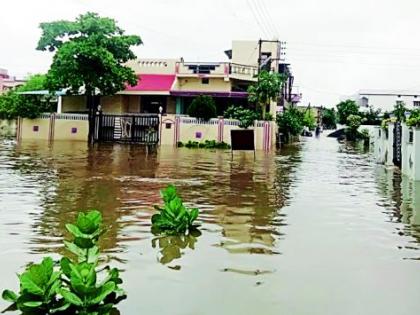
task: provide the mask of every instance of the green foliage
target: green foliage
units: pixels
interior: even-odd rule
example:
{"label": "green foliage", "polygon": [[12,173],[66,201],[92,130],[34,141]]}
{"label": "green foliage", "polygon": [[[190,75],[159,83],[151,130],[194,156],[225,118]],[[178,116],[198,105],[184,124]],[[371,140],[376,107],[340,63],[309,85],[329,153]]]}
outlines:
{"label": "green foliage", "polygon": [[396,120],[400,122],[404,122],[406,117],[405,116],[407,109],[404,102],[400,101],[395,103],[394,109],[392,113],[396,119]]}
{"label": "green foliage", "polygon": [[370,106],[368,111],[359,114],[364,118],[364,122],[363,123],[367,125],[380,125],[381,121],[381,111],[380,109],[376,110],[371,106]]}
{"label": "green foliage", "polygon": [[[101,227],[102,219],[100,212],[95,210],[85,213],[79,213],[75,224],[67,224],[66,228],[73,236],[73,241],[65,241],[65,247],[78,259],[74,261],[67,257],[63,257],[60,262],[59,267],[55,267],[51,258],[45,258],[40,265],[32,264],[20,277],[20,296],[9,290],[5,290],[1,296],[6,300],[13,303],[17,309],[26,314],[48,314],[65,312],[65,314],[87,314],[108,315],[117,303],[126,297],[125,293],[119,286],[122,282],[117,269],[106,266],[98,270],[99,249],[97,243],[103,231]],[[106,272],[105,276],[99,277],[100,272]],[[98,282],[98,278],[104,279]]]}
{"label": "green foliage", "polygon": [[16,91],[20,92],[35,91],[45,90],[46,88],[46,75],[44,74],[36,74],[31,76],[30,76],[28,80],[25,83],[25,84],[16,88]]}
{"label": "green foliage", "polygon": [[282,114],[277,115],[276,121],[280,131],[287,135],[296,136],[300,135],[303,129],[304,125],[303,120],[304,122],[304,114],[295,107],[286,108]]}
{"label": "green foliage", "polygon": [[239,127],[247,129],[248,127],[253,125],[254,121],[258,119],[258,115],[255,111],[238,106],[231,105],[231,106],[226,109],[224,113],[224,117],[230,119],[234,119],[239,120]]}
{"label": "green foliage", "polygon": [[269,72],[264,70],[259,73],[257,83],[253,84],[248,87],[248,99],[250,103],[256,104],[260,111],[263,118],[266,114],[266,109],[267,105],[269,105],[271,101],[276,101],[281,89],[283,83],[285,82],[286,78],[285,76],[274,72]]}
{"label": "green foliage", "polygon": [[140,37],[133,35],[124,35],[124,31],[118,27],[116,21],[110,18],[101,17],[97,14],[90,12],[79,16],[75,21],[57,21],[39,24],[43,34],[38,43],[37,50],[55,52],[52,63],[47,75],[46,83],[49,90],[54,91],[67,87],[71,93],[78,94],[81,87],[85,88],[88,95],[98,89],[102,95],[111,95],[124,89],[126,84],[134,85],[138,82],[135,72],[124,64],[136,57],[130,47],[142,44]]}
{"label": "green foliage", "polygon": [[157,233],[176,234],[185,234],[186,232],[194,229],[194,221],[198,218],[199,210],[195,208],[190,209],[184,206],[182,200],[178,195],[176,189],[173,185],[169,185],[166,189],[160,191],[164,203],[163,207],[155,206],[155,208],[159,213],[152,215],[152,230]]}
{"label": "green foliage", "polygon": [[336,129],[337,119],[336,111],[333,109],[323,108],[322,111],[322,122],[325,129]]}
{"label": "green foliage", "polygon": [[407,126],[412,127],[420,127],[420,109],[415,109],[417,110],[412,110],[409,117],[406,121]]}
{"label": "green foliage", "polygon": [[345,131],[346,137],[347,140],[352,141],[363,139],[364,136],[358,131],[358,129],[361,125],[363,121],[362,117],[358,115],[349,115],[347,121],[347,127]]}
{"label": "green foliage", "polygon": [[187,110],[187,114],[192,117],[194,117],[198,119],[202,119],[206,121],[211,119],[212,118],[216,117],[216,105],[212,97],[204,95],[200,95],[195,98],[194,99],[190,105]]}
{"label": "green foliage", "polygon": [[218,142],[214,140],[205,140],[204,142],[200,142],[194,141],[189,140],[187,143],[178,142],[177,145],[178,147],[195,148],[215,149],[230,149],[231,147],[230,145],[224,142]]}
{"label": "green foliage", "polygon": [[49,257],[45,257],[40,264],[33,264],[27,268],[25,272],[18,276],[20,281],[20,291],[18,295],[12,291],[8,290],[3,291],[2,298],[7,301],[14,303],[17,309],[25,313],[30,313],[35,311],[45,313],[58,309],[62,306],[57,297],[58,290],[61,286],[61,273],[58,271],[54,271],[54,261]]}
{"label": "green foliage", "polygon": [[266,114],[265,112],[265,116],[261,117],[261,120],[268,121],[273,121],[274,119],[273,115],[271,113],[267,112]]}
{"label": "green foliage", "polygon": [[346,124],[347,120],[350,115],[359,115],[359,108],[355,101],[351,100],[345,100],[347,101],[343,101],[336,105],[337,109],[337,113],[338,123],[342,124]]}
{"label": "green foliage", "polygon": [[4,94],[0,95],[0,119],[14,119],[18,117],[33,119],[39,117],[40,114],[44,112],[48,112],[52,111],[50,100],[51,96],[35,95],[22,95],[17,93],[21,92],[42,90],[46,88],[45,84],[46,76],[38,73],[37,75],[31,76],[25,84],[15,89]]}
{"label": "green foliage", "polygon": [[385,130],[388,130],[388,124],[391,123],[395,123],[397,121],[395,117],[391,118],[386,118],[381,121],[381,128]]}
{"label": "green foliage", "polygon": [[310,109],[308,109],[304,112],[303,117],[303,126],[305,126],[309,128],[310,130],[314,130],[316,126],[316,119],[314,114],[312,110]]}

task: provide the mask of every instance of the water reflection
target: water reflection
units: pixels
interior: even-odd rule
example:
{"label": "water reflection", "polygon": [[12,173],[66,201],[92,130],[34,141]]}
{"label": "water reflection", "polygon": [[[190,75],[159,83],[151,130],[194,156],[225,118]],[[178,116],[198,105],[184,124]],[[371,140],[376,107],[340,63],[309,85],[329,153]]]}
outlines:
{"label": "water reflection", "polygon": [[[198,229],[190,231],[187,235],[169,235],[159,236],[152,239],[151,243],[153,248],[159,248],[160,257],[158,259],[161,264],[165,265],[169,264],[175,260],[180,259],[184,255],[187,250],[194,250],[199,237],[201,236],[201,232]],[[180,270],[182,266],[178,265],[168,267],[175,270]]]}
{"label": "water reflection", "polygon": [[[382,199],[380,203],[388,217],[390,222],[403,223],[403,226],[395,226],[395,233],[402,237],[411,237],[404,246],[405,249],[413,250],[417,251],[420,250],[420,182],[415,182],[411,180],[406,176],[402,176],[399,169],[392,167],[377,167],[376,174],[379,190],[382,195]],[[410,255],[406,258],[420,260],[420,253],[416,252],[415,256]]]}
{"label": "water reflection", "polygon": [[84,143],[57,142],[50,144],[39,142],[25,142],[18,144],[5,144],[1,159],[9,161],[5,169],[16,178],[17,183],[4,182],[3,193],[11,197],[11,188],[17,185],[27,197],[24,202],[35,210],[29,211],[31,233],[23,236],[33,254],[47,252],[63,254],[62,238],[67,236],[65,223],[73,220],[78,210],[98,209],[102,211],[107,231],[101,243],[102,250],[112,259],[124,261],[118,254],[126,251],[128,242],[150,238],[150,217],[153,212],[152,205],[160,203],[159,190],[169,183],[175,183],[186,203],[201,210],[200,218],[204,230],[222,233],[223,239],[217,244],[232,253],[249,253],[276,254],[275,243],[281,236],[280,227],[285,224],[285,217],[279,211],[286,202],[295,167],[299,164],[299,148],[292,148],[277,158],[273,155],[259,154],[257,163],[249,154],[237,154],[232,161],[228,152],[164,148],[156,152],[150,152],[140,146],[101,145],[90,148]]}

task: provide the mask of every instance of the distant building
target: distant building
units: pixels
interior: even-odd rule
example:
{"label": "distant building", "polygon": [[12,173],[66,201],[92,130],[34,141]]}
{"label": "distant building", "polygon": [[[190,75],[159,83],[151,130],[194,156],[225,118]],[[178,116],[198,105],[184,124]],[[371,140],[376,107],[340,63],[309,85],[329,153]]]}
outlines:
{"label": "distant building", "polygon": [[19,86],[23,85],[26,81],[27,80],[20,79],[16,79],[16,77],[13,77],[9,75],[7,70],[5,69],[1,69],[0,67],[0,94],[4,93],[18,86]]}
{"label": "distant building", "polygon": [[416,108],[420,108],[420,90],[414,91],[383,90],[361,90],[357,93],[349,98],[357,102],[361,110],[369,108],[371,106],[376,109],[381,109],[382,112],[389,112],[393,110],[395,105],[399,102],[403,102],[407,108],[411,109]]}

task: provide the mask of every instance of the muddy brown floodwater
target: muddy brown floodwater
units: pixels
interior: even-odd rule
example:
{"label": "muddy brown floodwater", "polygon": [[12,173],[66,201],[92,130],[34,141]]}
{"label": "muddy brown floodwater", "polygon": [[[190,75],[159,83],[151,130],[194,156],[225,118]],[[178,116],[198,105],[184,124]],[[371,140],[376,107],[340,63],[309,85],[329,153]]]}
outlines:
{"label": "muddy brown floodwater", "polygon": [[[74,219],[78,209],[101,209],[107,230],[101,245],[108,260],[123,271],[122,275],[128,298],[118,306],[121,314],[193,315],[206,314],[260,314],[264,315],[293,314],[389,314],[410,315],[420,313],[420,183],[410,182],[393,169],[375,165],[369,152],[322,137],[307,140],[299,145],[271,154],[258,153],[255,163],[251,153],[235,153],[232,161],[230,152],[165,148],[147,153],[143,147],[123,145],[101,145],[90,149],[83,143],[56,142],[52,146],[42,142],[15,143],[8,141],[0,141],[0,289],[17,289],[16,272],[21,272],[28,262],[37,261],[46,254],[56,257],[64,252],[62,241],[65,232],[64,223]],[[173,182],[186,202],[200,209],[201,236],[197,234],[180,237],[156,237],[150,233],[150,219],[153,205],[160,202],[159,189]],[[8,305],[1,300],[0,310]]]}

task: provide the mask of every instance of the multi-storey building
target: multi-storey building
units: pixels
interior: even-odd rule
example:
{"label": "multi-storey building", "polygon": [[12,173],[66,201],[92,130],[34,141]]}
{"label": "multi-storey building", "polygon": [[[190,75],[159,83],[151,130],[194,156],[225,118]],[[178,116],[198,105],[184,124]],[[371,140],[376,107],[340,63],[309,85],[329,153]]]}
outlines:
{"label": "multi-storey building", "polygon": [[[130,86],[113,96],[104,96],[98,100],[104,112],[119,113],[123,112],[132,113],[158,113],[160,106],[166,114],[185,114],[193,98],[199,95],[211,95],[215,100],[218,114],[221,115],[229,105],[247,105],[248,99],[247,89],[249,85],[257,81],[258,67],[287,75],[287,81],[280,92],[279,102],[271,105],[269,111],[275,115],[279,105],[283,105],[287,102],[296,102],[299,96],[292,94],[293,77],[289,65],[282,62],[282,43],[278,41],[233,41],[232,49],[225,51],[229,61],[217,62],[190,62],[183,59],[140,59],[127,63],[138,74],[138,82],[136,86]],[[87,107],[83,96],[64,96],[61,108],[62,112],[85,112]]]}
{"label": "multi-storey building", "polygon": [[15,77],[11,77],[6,69],[1,69],[0,67],[0,94],[4,93],[16,87],[24,84],[26,80],[16,79]]}

